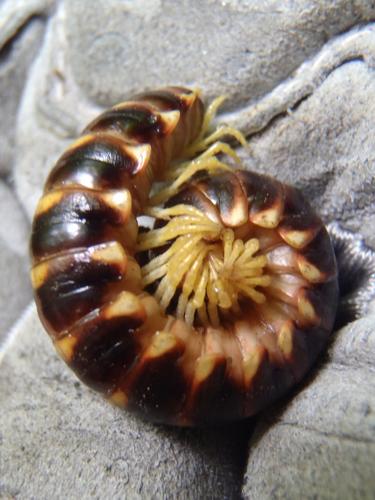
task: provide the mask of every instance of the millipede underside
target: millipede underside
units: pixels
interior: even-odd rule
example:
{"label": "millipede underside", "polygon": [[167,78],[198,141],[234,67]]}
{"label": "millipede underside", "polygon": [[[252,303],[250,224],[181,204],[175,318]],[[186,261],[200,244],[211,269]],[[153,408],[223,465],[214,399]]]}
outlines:
{"label": "millipede underside", "polygon": [[[163,207],[149,207],[145,212],[155,218],[154,228],[139,235],[137,249],[149,258],[142,268],[142,284],[152,294],[169,319],[160,333],[167,344],[176,336],[185,347],[175,363],[180,366],[184,379],[194,396],[193,401],[181,403],[181,422],[215,420],[231,418],[235,411],[242,415],[252,414],[300,379],[321,349],[331,328],[337,293],[334,259],[327,234],[319,219],[311,211],[301,227],[286,220],[285,209],[289,201],[291,213],[300,202],[306,212],[306,204],[293,188],[284,189],[280,184],[266,177],[240,171],[229,174],[242,182],[244,177],[258,188],[261,181],[263,192],[257,207],[251,207],[253,199],[244,191],[232,190],[229,206],[220,206],[211,191],[228,191],[228,173],[219,170],[209,176],[204,172],[182,185],[181,190]],[[204,194],[209,210],[203,213],[201,200],[193,196],[198,186],[200,195]],[[224,402],[236,400],[230,410],[224,408]],[[195,346],[190,347],[190,338],[194,338]],[[204,408],[199,410],[198,399]]]}

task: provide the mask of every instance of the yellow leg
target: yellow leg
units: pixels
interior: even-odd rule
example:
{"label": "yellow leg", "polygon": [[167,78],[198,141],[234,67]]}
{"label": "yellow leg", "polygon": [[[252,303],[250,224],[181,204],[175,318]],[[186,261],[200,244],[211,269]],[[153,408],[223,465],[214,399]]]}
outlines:
{"label": "yellow leg", "polygon": [[205,113],[200,133],[194,143],[190,146],[186,152],[186,156],[191,156],[200,151],[205,150],[208,146],[224,136],[230,136],[235,138],[241,145],[246,146],[247,142],[242,133],[232,127],[226,126],[221,126],[211,134],[207,134],[212,122],[216,115],[219,108],[227,97],[225,96],[220,96],[215,99],[212,102],[208,107]]}
{"label": "yellow leg", "polygon": [[206,134],[211,124],[211,123],[216,115],[219,108],[226,99],[227,97],[223,95],[214,99],[210,105],[208,107],[205,113],[202,125],[202,128],[199,136],[199,140],[203,138]]}
{"label": "yellow leg", "polygon": [[222,142],[218,141],[213,144],[205,151],[198,156],[192,161],[188,162],[179,163],[176,167],[171,169],[166,176],[166,180],[173,180],[177,178],[192,165],[202,160],[214,157],[218,154],[225,154],[233,159],[240,167],[242,164],[241,160],[233,148],[229,144]]}
{"label": "yellow leg", "polygon": [[229,166],[219,160],[214,156],[211,157],[198,159],[194,160],[188,164],[173,183],[168,187],[151,197],[149,201],[149,205],[154,206],[163,203],[178,192],[179,187],[197,172],[203,170],[209,171],[222,170],[232,170]]}
{"label": "yellow leg", "polygon": [[226,136],[230,136],[236,139],[242,146],[246,147],[248,144],[245,137],[239,130],[229,126],[223,125],[217,129],[211,134],[204,139],[205,146],[217,141],[220,138]]}
{"label": "yellow leg", "polygon": [[226,126],[221,126],[211,134],[203,138],[196,141],[187,149],[186,154],[188,156],[192,156],[198,152],[204,150],[211,144],[217,141],[221,138],[230,136],[236,139],[242,146],[247,148],[249,147],[245,137],[240,131],[232,127]]}
{"label": "yellow leg", "polygon": [[[193,144],[188,147],[183,156],[185,158],[195,157],[192,162],[187,161],[179,162],[174,168],[172,167],[166,174],[165,180],[174,180],[184,175],[184,172],[189,171],[191,165],[197,161],[213,158],[218,154],[224,154],[230,156],[239,166],[242,162],[233,148],[227,143],[220,141],[221,138],[230,136],[236,139],[240,144],[248,149],[248,144],[244,136],[240,131],[228,126],[222,126],[207,136],[209,127],[220,106],[225,99],[225,96],[220,96],[210,104],[205,114],[200,134]],[[153,206],[160,197],[154,197],[152,203]]]}
{"label": "yellow leg", "polygon": [[216,155],[221,153],[229,156],[234,159],[237,164],[241,166],[241,161],[239,157],[235,151],[229,144],[222,142],[218,141],[213,144],[196,159],[199,159],[208,158]]}

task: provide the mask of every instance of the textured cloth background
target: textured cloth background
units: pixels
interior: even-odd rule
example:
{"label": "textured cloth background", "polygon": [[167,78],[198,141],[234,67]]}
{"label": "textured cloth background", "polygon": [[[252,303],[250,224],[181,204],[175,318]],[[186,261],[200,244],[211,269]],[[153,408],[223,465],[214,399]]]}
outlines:
{"label": "textured cloth background", "polygon": [[248,135],[252,153],[240,151],[245,166],[298,186],[328,222],[335,220],[365,237],[367,244],[375,248],[375,149],[373,136],[375,118],[375,3],[357,0],[287,2],[231,0],[178,1],[168,0],[3,0],[0,4],[0,316],[0,498],[231,498],[268,499],[289,498],[358,499],[375,497],[375,381],[375,318],[374,311],[336,332],[329,351],[306,381],[288,398],[256,418],[219,429],[173,429],[147,424],[111,407],[78,382],[58,358],[39,323],[33,305],[21,316],[31,298],[28,276],[27,244],[30,221],[46,175],[56,159],[90,119],[103,109],[141,90],[171,84],[198,86],[208,100],[223,93],[229,96],[218,119],[238,126]]}

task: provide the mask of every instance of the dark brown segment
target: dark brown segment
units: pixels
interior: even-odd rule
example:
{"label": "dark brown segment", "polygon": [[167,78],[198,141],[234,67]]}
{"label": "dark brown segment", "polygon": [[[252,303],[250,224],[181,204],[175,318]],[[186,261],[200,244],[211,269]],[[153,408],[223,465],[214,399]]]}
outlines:
{"label": "dark brown segment", "polygon": [[322,328],[318,327],[314,327],[304,330],[295,326],[295,332],[293,340],[293,348],[289,365],[294,375],[296,382],[300,381],[313,364],[327,342],[329,332]]}
{"label": "dark brown segment", "polygon": [[137,330],[143,323],[144,318],[136,314],[106,318],[101,310],[95,310],[68,334],[76,338],[74,352],[69,364],[81,380],[90,387],[108,394],[117,388],[119,382],[137,361],[137,355],[140,349]]}
{"label": "dark brown segment", "polygon": [[151,143],[156,137],[165,135],[166,130],[165,125],[159,114],[150,109],[146,104],[128,103],[123,104],[114,109],[111,109],[105,112],[92,122],[85,130],[86,132],[91,131],[114,131],[140,143]]}
{"label": "dark brown segment", "polygon": [[295,381],[292,371],[288,365],[278,364],[271,361],[267,351],[265,351],[259,367],[244,395],[245,403],[244,415],[253,415],[270,404],[279,397],[287,392],[288,389],[292,386]]}
{"label": "dark brown segment", "polygon": [[162,111],[167,111],[178,110],[184,112],[187,108],[186,102],[183,98],[184,95],[190,95],[194,92],[189,89],[181,87],[167,87],[169,88],[146,92],[138,94],[130,99],[133,101],[143,101],[151,104],[157,106],[158,109]]}
{"label": "dark brown segment", "polygon": [[[139,103],[133,101],[118,106],[105,113],[91,124],[87,130],[93,132],[85,136],[63,155],[51,173],[46,185],[46,190],[63,186],[79,185],[95,189],[119,187],[125,187],[130,190],[134,199],[135,211],[139,211],[146,201],[154,178],[162,179],[166,169],[172,158],[181,154],[187,145],[198,135],[203,117],[203,103],[190,91],[185,92],[178,88],[152,93],[154,102],[145,96],[137,96]],[[168,111],[160,115],[159,111]]]}
{"label": "dark brown segment", "polygon": [[274,208],[282,210],[284,199],[284,193],[282,184],[276,180],[270,177],[252,172],[243,170],[236,172],[236,176],[240,181],[249,200],[250,210],[249,214],[251,219],[261,212]]}
{"label": "dark brown segment", "polygon": [[[192,90],[179,87],[170,87],[163,89],[136,95],[131,101],[137,101],[144,102],[155,108],[156,111],[163,112],[178,111],[180,114],[178,123],[173,132],[173,139],[170,133],[164,140],[153,145],[161,149],[163,153],[161,156],[164,160],[164,168],[169,164],[170,160],[183,154],[185,149],[198,135],[200,131],[204,114],[204,108],[202,102]],[[161,178],[159,165],[157,165],[154,172],[158,172],[158,178]]]}
{"label": "dark brown segment", "polygon": [[139,414],[143,417],[156,422],[160,422],[177,423],[177,416],[184,403],[187,392],[187,384],[182,370],[178,362],[184,352],[184,348],[176,338],[176,342],[162,353],[156,355],[152,355],[152,344],[142,357],[131,376],[130,387],[129,382],[126,378],[123,386],[119,386],[129,397],[128,408]]}
{"label": "dark brown segment", "polygon": [[131,192],[135,212],[144,203],[148,196],[153,178],[153,169],[150,156],[151,148],[148,144],[140,145],[129,145],[119,139],[116,140],[110,137],[92,135],[88,136],[88,140],[67,152],[57,163],[46,182],[45,191],[60,188],[81,187],[91,189],[122,189],[127,188]]}
{"label": "dark brown segment", "polygon": [[79,158],[74,155],[62,162],[58,162],[56,166],[52,171],[47,181],[46,186],[47,191],[58,187],[74,185],[78,185],[89,188],[98,189],[114,189],[126,186],[130,183],[129,170],[134,169],[134,163],[129,167],[122,165],[107,163],[103,161],[89,158]]}
{"label": "dark brown segment", "polygon": [[35,298],[44,323],[52,336],[58,336],[60,332],[69,328],[79,319],[108,300],[109,296],[109,284],[122,280],[126,266],[126,262],[112,262],[93,259],[92,248],[81,251],[58,256],[40,265],[48,267],[45,279],[42,285],[35,289]]}
{"label": "dark brown segment", "polygon": [[293,377],[293,384],[286,385],[283,389],[281,386],[280,392],[277,397],[281,396],[288,391],[289,387],[299,382],[307,373],[315,362],[327,343],[331,330],[327,329],[321,325],[301,328],[294,321],[293,326],[293,340],[291,353],[285,360],[285,369],[289,371]]}
{"label": "dark brown segment", "polygon": [[292,374],[296,383],[303,377],[310,365],[311,361],[308,350],[306,337],[310,335],[310,331],[298,328],[293,320],[289,319],[283,324],[277,333],[278,337],[278,345],[283,355],[285,364]]}
{"label": "dark brown segment", "polygon": [[234,418],[239,418],[243,413],[241,388],[231,379],[228,367],[228,360],[223,357],[217,359],[214,367],[210,374],[204,380],[196,381],[193,385],[186,417],[196,425],[202,425],[228,421]]}
{"label": "dark brown segment", "polygon": [[231,173],[224,172],[214,176],[209,176],[193,184],[218,208],[222,220],[225,225],[229,227],[237,227],[247,222],[248,218],[248,202],[240,183],[235,175]]}
{"label": "dark brown segment", "polygon": [[92,136],[73,149],[69,149],[59,160],[51,172],[46,182],[46,190],[62,185],[68,185],[74,183],[79,183],[86,175],[86,179],[83,184],[92,187],[119,186],[126,187],[124,180],[128,179],[137,168],[138,164],[136,158],[126,155],[120,140],[109,136]]}
{"label": "dark brown segment", "polygon": [[290,186],[284,186],[285,196],[285,202],[284,215],[280,224],[278,230],[283,239],[286,239],[286,235],[291,231],[299,231],[307,233],[305,237],[306,241],[302,246],[303,247],[313,240],[322,227],[322,223],[319,217],[315,213],[306,199],[300,191]]}
{"label": "dark brown segment", "polygon": [[335,319],[339,296],[337,280],[334,276],[330,281],[320,284],[316,284],[313,288],[305,289],[305,295],[313,307],[319,320],[319,326],[326,331],[326,337],[331,332]]}
{"label": "dark brown segment", "polygon": [[120,231],[122,225],[126,222],[121,211],[116,210],[105,202],[100,192],[80,190],[66,190],[58,203],[34,217],[31,240],[31,248],[34,258],[39,258],[75,247],[86,247],[114,239],[116,234]]}
{"label": "dark brown segment", "polygon": [[177,194],[169,199],[165,206],[170,207],[174,206],[178,204],[185,204],[190,205],[196,208],[201,211],[213,221],[218,222],[220,221],[220,217],[217,209],[205,195],[197,188],[193,186],[189,186],[182,190]]}

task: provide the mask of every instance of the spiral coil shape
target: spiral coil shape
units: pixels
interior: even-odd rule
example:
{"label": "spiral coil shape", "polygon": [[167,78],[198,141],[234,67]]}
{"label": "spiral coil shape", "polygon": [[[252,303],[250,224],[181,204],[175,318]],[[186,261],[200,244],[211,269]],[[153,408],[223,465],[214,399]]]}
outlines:
{"label": "spiral coil shape", "polygon": [[[34,216],[31,241],[32,268],[31,276],[39,315],[59,354],[85,384],[100,392],[113,403],[154,421],[178,425],[198,425],[247,417],[254,414],[282,395],[304,376],[323,348],[333,327],[338,297],[336,262],[329,237],[321,220],[298,190],[269,177],[230,166],[223,156],[238,162],[237,156],[230,146],[219,140],[228,133],[243,143],[241,133],[225,127],[209,133],[210,121],[221,100],[215,101],[206,111],[197,91],[179,87],[169,87],[136,96],[103,113],[86,128],[82,135],[60,158],[50,173]],[[152,217],[151,228],[141,224],[142,215]]]}

